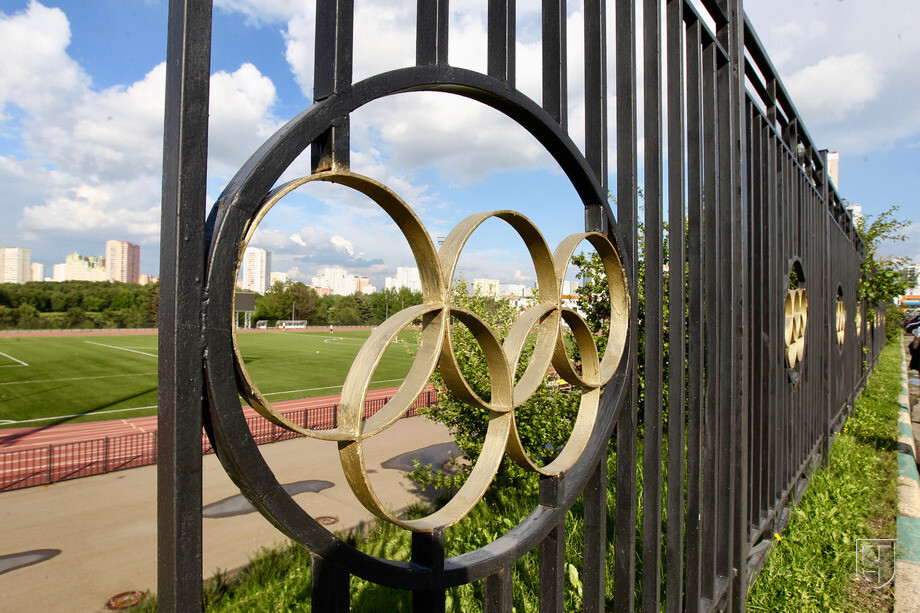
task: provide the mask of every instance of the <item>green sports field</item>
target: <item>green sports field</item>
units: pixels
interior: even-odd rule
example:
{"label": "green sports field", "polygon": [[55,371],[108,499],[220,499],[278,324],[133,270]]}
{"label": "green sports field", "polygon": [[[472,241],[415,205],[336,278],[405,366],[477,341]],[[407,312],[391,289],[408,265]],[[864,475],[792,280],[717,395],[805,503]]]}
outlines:
{"label": "green sports field", "polygon": [[[152,415],[156,414],[157,392],[157,336],[153,334],[134,335],[36,336],[0,338],[0,428],[36,426]],[[339,393],[348,368],[370,331],[337,331],[331,336],[328,331],[249,332],[238,334],[239,343],[247,368],[259,388],[271,402]],[[408,371],[418,333],[407,330],[388,350],[375,375],[373,388],[396,387]]]}

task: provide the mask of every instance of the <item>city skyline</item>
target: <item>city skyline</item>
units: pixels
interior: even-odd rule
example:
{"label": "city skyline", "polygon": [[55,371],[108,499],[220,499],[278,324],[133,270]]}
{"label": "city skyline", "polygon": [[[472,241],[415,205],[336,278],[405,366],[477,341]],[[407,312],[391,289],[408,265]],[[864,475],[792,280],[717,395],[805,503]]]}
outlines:
{"label": "city skyline", "polygon": [[129,242],[111,239],[106,241],[103,256],[87,256],[75,251],[66,255],[64,261],[51,265],[52,274],[49,278],[46,274],[48,268],[44,263],[31,261],[31,249],[27,247],[0,247],[0,283],[24,283],[32,281],[102,281],[147,284],[157,277],[139,272],[140,246]]}
{"label": "city skyline", "polygon": [[[0,229],[0,243],[31,247],[33,260],[50,266],[71,252],[88,253],[112,234],[142,246],[141,271],[157,274],[167,0],[147,0],[142,3],[87,3],[70,0],[0,0],[0,37],[11,45],[0,61],[0,183],[5,224]],[[882,12],[865,3],[749,0],[744,6],[817,146],[839,152],[839,193],[872,216],[900,204],[900,218],[911,221],[907,241],[895,248],[920,262],[920,113],[914,103],[920,93],[911,58],[920,51],[920,17],[906,0],[893,0]],[[555,164],[525,131],[495,112],[445,94],[395,96],[358,110],[352,117],[352,168],[390,185],[420,215],[434,243],[474,211],[513,208],[532,218],[552,248],[568,233],[580,231],[582,203]],[[264,3],[253,0],[215,0],[208,192],[209,206],[239,167],[277,128],[309,106],[312,96],[312,3]],[[302,282],[321,266],[340,265],[375,281],[399,266],[414,263],[406,241],[388,217],[365,199],[336,186],[310,184],[279,202],[256,231],[253,243],[273,251],[276,270]],[[416,5],[369,0],[356,9],[355,79],[413,62],[414,43],[410,24]],[[531,283],[535,275],[521,240],[497,222],[478,229],[466,247],[462,264],[467,278],[499,276],[512,282]],[[485,8],[467,3],[452,3],[451,65],[484,68]],[[540,97],[539,2],[518,3],[518,87],[524,94]],[[575,144],[583,143],[583,86],[577,66],[570,66],[569,124]],[[580,6],[568,7],[569,41],[573,49],[581,43]],[[609,185],[616,185],[615,138],[608,138],[611,148]],[[608,102],[614,119],[615,88],[610,84]],[[289,175],[303,174],[307,164],[301,159]],[[893,26],[885,19],[892,11],[902,17]],[[609,66],[617,49],[610,44]],[[33,77],[53,73],[54,80]]]}

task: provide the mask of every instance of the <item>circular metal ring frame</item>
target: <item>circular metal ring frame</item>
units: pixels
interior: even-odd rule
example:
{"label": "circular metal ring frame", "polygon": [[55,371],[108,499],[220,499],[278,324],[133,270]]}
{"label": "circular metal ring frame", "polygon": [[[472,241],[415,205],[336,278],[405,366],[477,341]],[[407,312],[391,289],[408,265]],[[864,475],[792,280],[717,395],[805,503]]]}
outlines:
{"label": "circular metal ring frame", "polygon": [[804,361],[808,315],[808,297],[806,280],[804,274],[804,268],[799,258],[795,257],[790,262],[789,271],[786,278],[790,280],[794,274],[797,280],[797,288],[787,290],[784,302],[784,360],[788,377],[792,385],[797,385],[801,379],[804,366]]}
{"label": "circular metal ring frame", "polygon": [[[608,214],[611,238],[595,233],[572,235],[550,257],[541,236],[527,219],[511,210],[471,216],[456,228],[437,254],[426,231],[409,207],[383,185],[342,169],[315,174],[271,190],[291,163],[334,122],[374,99],[407,91],[445,91],[478,100],[508,115],[541,141],[556,158],[586,204],[605,207],[605,194],[579,151],[557,124],[528,98],[487,76],[447,66],[406,68],[366,79],[344,94],[314,104],[282,128],[254,154],[229,184],[208,219],[207,289],[203,325],[208,406],[206,426],[220,461],[243,494],[280,530],[310,550],[364,578],[387,586],[407,588],[445,587],[471,582],[514,560],[544,537],[572,503],[603,454],[623,402],[628,296],[615,222]],[[407,398],[416,398],[439,361],[445,380],[458,373],[445,329],[453,316],[466,325],[488,353],[505,358],[490,365],[493,387],[492,401],[486,405],[459,376],[455,389],[469,391],[466,399],[491,411],[488,441],[469,480],[470,495],[457,496],[443,509],[414,523],[377,513],[406,528],[423,532],[443,528],[465,515],[488,485],[505,450],[522,466],[543,474],[566,476],[565,496],[557,508],[538,506],[523,522],[486,547],[447,560],[439,576],[411,564],[369,556],[344,543],[303,510],[282,488],[259,452],[239,409],[238,391],[275,423],[310,436],[338,441],[343,467],[358,475],[364,469],[361,440],[384,429],[401,416],[399,408]],[[298,186],[316,180],[336,182],[365,193],[387,211],[407,237],[417,261],[439,261],[421,272],[425,303],[402,311],[379,327],[361,349],[368,366],[350,371],[343,390],[342,423],[330,433],[306,432],[273,411],[250,378],[239,355],[231,322],[236,273],[243,250],[257,225],[272,204]],[[548,299],[530,310],[535,314],[519,319],[501,347],[481,320],[466,310],[449,307],[450,282],[459,252],[472,230],[493,214],[513,226],[531,251],[542,287],[565,268],[578,243],[587,239],[602,256],[610,285],[612,310],[607,352],[600,360],[587,326],[577,314]],[[515,433],[513,408],[519,395],[526,397],[537,387],[549,363],[585,391],[569,443],[551,464],[539,468],[527,456]],[[355,407],[363,405],[364,394],[384,348],[407,324],[420,317],[425,321],[419,350],[406,383],[384,410],[363,423]],[[528,333],[540,319],[537,343],[539,351],[515,386],[511,377]],[[570,326],[586,363],[579,378],[566,355],[559,326],[560,319]],[[383,509],[366,480],[348,480],[365,506]],[[609,389],[600,402],[600,388],[606,383]]]}

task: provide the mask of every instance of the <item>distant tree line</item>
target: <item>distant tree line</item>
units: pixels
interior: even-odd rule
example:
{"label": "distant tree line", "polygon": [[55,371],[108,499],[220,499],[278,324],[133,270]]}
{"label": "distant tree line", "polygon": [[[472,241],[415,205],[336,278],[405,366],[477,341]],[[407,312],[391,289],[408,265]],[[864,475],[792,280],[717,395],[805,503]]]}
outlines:
{"label": "distant tree line", "polygon": [[272,327],[278,320],[305,320],[311,325],[376,325],[403,308],[422,303],[422,296],[420,292],[413,292],[406,288],[395,290],[391,289],[366,295],[362,294],[343,296],[333,295],[320,297],[313,288],[301,282],[277,282],[263,295],[256,297],[256,310],[253,317],[254,323],[264,319]]}
{"label": "distant tree line", "polygon": [[0,284],[0,329],[70,329],[93,328],[149,328],[157,326],[158,314],[158,283],[143,285],[115,282],[66,281],[62,282],[30,282],[23,284]]}

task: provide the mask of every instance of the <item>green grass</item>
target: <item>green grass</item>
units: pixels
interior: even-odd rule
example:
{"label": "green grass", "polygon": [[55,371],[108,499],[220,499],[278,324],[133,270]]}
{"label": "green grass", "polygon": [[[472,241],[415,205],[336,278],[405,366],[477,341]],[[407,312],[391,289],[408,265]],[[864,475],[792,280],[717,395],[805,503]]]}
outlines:
{"label": "green grass", "polygon": [[[0,338],[0,408],[0,427],[46,426],[64,423],[156,415],[157,393],[157,336],[153,334],[136,335],[109,335]],[[333,336],[326,332],[297,331],[282,333],[240,333],[239,343],[247,368],[262,392],[272,402],[339,393],[348,369],[370,331],[336,331]],[[375,374],[373,388],[394,387],[406,375],[412,359],[410,353],[417,335],[415,331],[404,331],[399,338],[401,342],[390,347]]]}
{"label": "green grass", "polygon": [[764,568],[751,587],[747,604],[750,611],[889,611],[893,604],[893,587],[876,592],[856,580],[855,540],[859,538],[892,538],[896,537],[897,491],[897,398],[900,392],[900,344],[888,343],[854,410],[830,451],[829,466],[816,470],[808,488],[797,505],[783,534],[774,536],[775,546]]}

